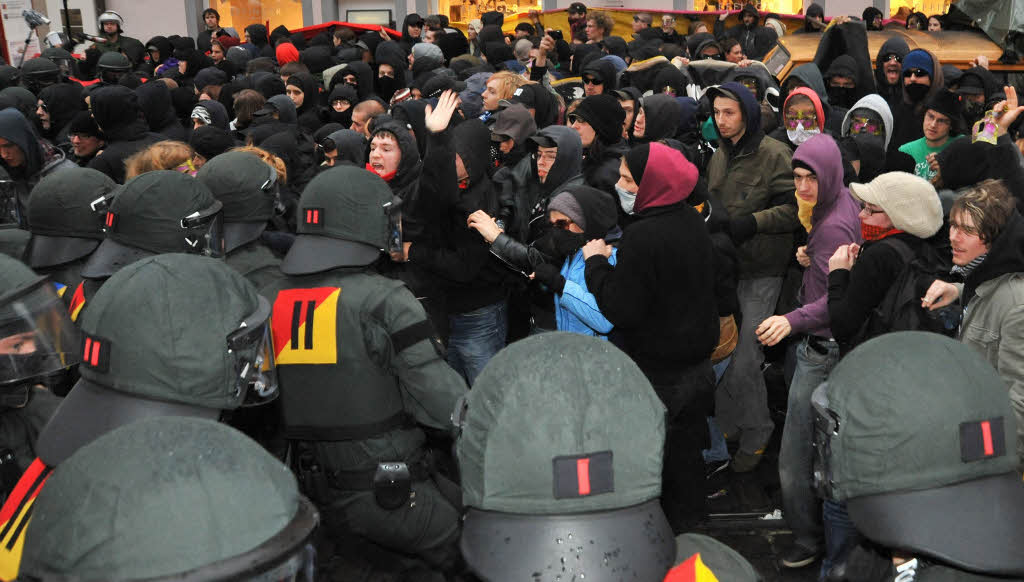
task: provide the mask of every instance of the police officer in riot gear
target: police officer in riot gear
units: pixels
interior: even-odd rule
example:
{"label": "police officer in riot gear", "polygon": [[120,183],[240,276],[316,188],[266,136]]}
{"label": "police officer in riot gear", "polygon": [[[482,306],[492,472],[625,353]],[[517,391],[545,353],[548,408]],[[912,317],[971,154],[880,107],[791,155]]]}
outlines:
{"label": "police officer in riot gear", "polygon": [[[137,421],[107,433],[74,453],[56,470],[37,499],[27,531],[20,580],[80,579],[85,580],[263,580],[267,581],[298,580],[311,582],[314,578],[314,553],[310,540],[319,519],[314,506],[300,494],[290,470],[242,434],[222,424],[195,418],[166,416]],[[116,489],[121,494],[91,495],[83,503],[83,492],[95,492]]]}
{"label": "police officer in riot gear", "polygon": [[286,436],[293,442],[293,461],[305,491],[320,508],[330,539],[357,538],[359,548],[384,548],[389,554],[387,566],[416,568],[425,563],[436,571],[450,569],[458,557],[459,514],[457,488],[437,474],[425,447],[424,427],[437,431],[451,429],[450,416],[456,402],[467,390],[464,381],[446,363],[423,308],[403,283],[379,275],[376,267],[384,261],[392,224],[388,212],[393,200],[389,186],[379,177],[360,168],[340,166],[321,173],[305,188],[299,203],[298,237],[281,264],[288,277],[277,292],[273,310],[275,355],[281,382],[282,405]]}
{"label": "police officer in riot gear", "polygon": [[54,283],[74,291],[82,280],[80,273],[82,267],[104,238],[104,213],[99,209],[105,206],[105,198],[118,186],[113,180],[101,172],[91,169],[75,167],[45,176],[33,189],[28,201],[28,228],[31,233],[23,259],[27,264],[38,272],[49,276]]}
{"label": "police officer in riot gear", "polygon": [[99,86],[112,85],[117,85],[122,77],[133,69],[130,60],[124,55],[118,52],[105,52],[100,56],[96,66],[96,78],[100,81]]}
{"label": "police officer in riot gear", "polygon": [[223,205],[225,250],[225,259],[228,265],[235,269],[261,290],[271,283],[283,278],[279,268],[280,261],[260,238],[270,221],[275,217],[275,205],[278,201],[278,175],[277,170],[250,152],[226,152],[211,159],[196,173],[196,180],[205,185]]}
{"label": "police officer in riot gear", "polygon": [[0,371],[0,498],[6,499],[25,470],[36,456],[37,435],[61,401],[39,382],[48,375],[73,365],[78,361],[79,334],[69,319],[51,283],[14,259],[0,255]]}
{"label": "police officer in riot gear", "polygon": [[[75,342],[74,357],[81,360],[80,379],[39,434],[35,449],[36,459],[28,467],[0,515],[9,516],[6,523],[24,523],[32,513],[32,502],[49,474],[82,447],[122,425],[153,416],[191,416],[215,420],[242,406],[264,404],[277,396],[277,383],[271,348],[270,302],[259,295],[248,281],[217,259],[175,253],[143,258],[119,270],[95,295],[79,320],[82,338]],[[24,527],[6,527],[0,522],[0,580],[11,580],[17,575],[22,551]]]}
{"label": "police officer in riot gear", "polygon": [[186,253],[221,258],[224,253],[222,203],[216,200],[206,187],[191,177],[175,171],[148,172],[130,180],[123,186],[111,191],[103,200],[94,201],[91,205],[104,211],[105,238],[80,271],[83,281],[72,292],[69,310],[73,320],[77,321],[79,312],[104,281],[123,267],[141,258],[164,253]]}
{"label": "police officer in riot gear", "polygon": [[845,503],[856,530],[870,541],[857,547],[828,573],[828,580],[862,582],[1024,580],[1024,489],[1015,449],[1016,419],[1006,385],[998,374],[974,348],[936,333],[898,332],[880,336],[858,347],[842,360],[811,397],[815,420],[815,482],[824,497]]}
{"label": "police officer in riot gear", "polygon": [[51,60],[43,57],[38,57],[30,60],[25,63],[22,68],[22,82],[26,89],[38,96],[40,91],[46,87],[61,82],[61,72],[59,66]]}

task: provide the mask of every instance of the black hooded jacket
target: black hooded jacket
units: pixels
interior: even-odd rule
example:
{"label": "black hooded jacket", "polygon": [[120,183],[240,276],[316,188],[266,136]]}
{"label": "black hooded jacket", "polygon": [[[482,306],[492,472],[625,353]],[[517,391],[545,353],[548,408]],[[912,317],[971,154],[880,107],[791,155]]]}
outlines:
{"label": "black hooded jacket", "polygon": [[360,168],[364,168],[366,163],[367,145],[365,138],[362,134],[348,129],[343,129],[331,133],[327,138],[333,141],[336,147],[337,154],[336,163],[346,162]]}
{"label": "black hooded jacket", "polygon": [[411,37],[409,34],[409,25],[418,22],[422,22],[423,19],[419,14],[413,13],[406,16],[401,29],[402,38],[400,43],[405,50],[407,54],[411,53],[412,45],[421,42],[422,32],[422,27],[421,29],[421,37]]}
{"label": "black hooded jacket", "polygon": [[303,90],[303,104],[296,110],[298,126],[312,135],[323,123],[320,104],[321,96],[321,85],[308,73],[297,73],[289,76],[288,85],[293,85]]}
{"label": "black hooded jacket", "polygon": [[422,100],[407,100],[393,106],[391,110],[391,116],[397,121],[403,123],[407,123],[412,129],[415,136],[416,145],[421,159],[425,158],[427,146],[427,136],[428,132],[425,122],[426,107],[429,102]]}
{"label": "black hooded jacket", "polygon": [[643,98],[642,108],[645,118],[644,136],[637,138],[633,138],[634,145],[671,138],[676,134],[682,111],[680,105],[675,98],[667,94],[659,93]]}
{"label": "black hooded jacket", "polygon": [[581,76],[585,77],[590,76],[595,76],[603,82],[604,93],[609,93],[617,89],[617,79],[616,70],[614,64],[610,61],[599,58],[587,63],[582,70]]}
{"label": "black hooded jacket", "polygon": [[[359,101],[356,88],[344,83],[339,83],[332,89],[327,101],[328,121],[338,123],[346,128],[350,127],[352,114],[352,110]],[[338,99],[347,101],[350,106],[344,111],[340,112],[333,110],[333,102]]]}
{"label": "black hooded jacket", "polygon": [[415,140],[410,134],[404,123],[392,120],[374,126],[373,136],[385,131],[396,136],[401,153],[401,159],[395,175],[388,183],[394,195],[402,200],[402,224],[404,240],[415,241],[426,236],[431,225],[436,224],[435,220],[437,209],[429,204],[420,204],[419,197],[422,170],[423,166]]}
{"label": "black hooded jacket", "polygon": [[739,17],[749,13],[754,15],[756,19],[754,25],[748,29],[742,22],[724,32],[719,32],[723,26],[720,20],[716,20],[714,24],[716,36],[722,39],[727,38],[734,38],[739,41],[747,58],[754,60],[761,60],[774,45],[777,40],[777,35],[773,28],[760,25],[760,15],[752,5],[746,3]]}
{"label": "black hooded jacket", "polygon": [[875,78],[876,92],[892,105],[899,102],[902,98],[902,74],[897,80],[896,85],[889,85],[886,79],[884,69],[883,56],[890,54],[896,54],[902,59],[910,50],[906,41],[902,38],[898,36],[893,36],[884,42],[877,55],[875,61]]}
{"label": "black hooded jacket", "polygon": [[142,85],[135,90],[138,97],[138,102],[151,132],[160,134],[167,139],[185,141],[186,137],[186,131],[179,120],[173,107],[171,90],[162,82],[150,82]]}
{"label": "black hooded jacket", "polygon": [[19,112],[10,108],[0,110],[0,137],[16,145],[24,153],[24,163],[16,168],[9,166],[0,159],[0,169],[6,171],[13,183],[17,200],[17,217],[20,225],[27,228],[27,204],[30,191],[40,179],[52,172],[65,167],[75,167],[75,163],[67,159],[61,151],[40,140],[30,122]]}
{"label": "black hooded jacket", "polygon": [[317,75],[321,75],[323,71],[337,64],[335,57],[333,56],[330,48],[326,46],[312,46],[300,52],[300,62],[306,65],[312,74]]}
{"label": "black hooded jacket", "polygon": [[347,72],[351,72],[356,76],[357,82],[357,90],[360,101],[366,100],[372,98],[375,94],[374,73],[371,67],[367,64],[361,61],[355,61],[348,64],[347,69],[344,69],[335,75],[335,78],[340,79]]}
{"label": "black hooded jacket", "polygon": [[39,97],[46,105],[50,120],[50,130],[41,131],[42,136],[64,151],[69,152],[70,138],[68,134],[68,126],[75,115],[84,109],[83,90],[81,86],[76,83],[59,83],[40,90]]}
{"label": "black hooded jacket", "polygon": [[[490,131],[480,120],[472,119],[438,134],[428,136],[428,152],[424,162],[424,179],[421,184],[420,202],[437,208],[437,228],[430,242],[414,242],[410,249],[409,260],[435,278],[445,293],[448,313],[466,313],[501,301],[506,293],[501,283],[507,275],[500,264],[492,260],[487,243],[467,225],[468,216],[476,210],[483,210],[492,215],[497,206],[496,194],[488,175]],[[454,158],[456,152],[463,161],[469,177],[465,188],[457,183]]]}
{"label": "black hooded jacket", "polygon": [[256,53],[253,57],[266,57],[275,58],[275,51],[273,47],[268,44],[267,28],[262,24],[253,24],[245,27],[245,32],[248,33],[250,40],[256,49]]}
{"label": "black hooded jacket", "polygon": [[[817,94],[822,105],[826,117],[825,124],[826,130],[833,135],[842,135],[842,121],[847,111],[846,109],[835,107],[829,103],[828,94],[824,80],[820,70],[815,63],[807,63],[799,66],[791,72],[790,77],[799,79]],[[779,101],[783,105],[788,97],[788,92],[781,92]],[[784,132],[784,126],[780,126]]]}
{"label": "black hooded jacket", "polygon": [[91,160],[88,167],[98,170],[111,177],[115,182],[125,183],[125,160],[133,154],[158,141],[163,140],[163,136],[150,132],[138,102],[138,98],[133,90],[120,86],[109,86],[97,89],[91,93],[91,110],[96,123],[107,138],[105,149]]}

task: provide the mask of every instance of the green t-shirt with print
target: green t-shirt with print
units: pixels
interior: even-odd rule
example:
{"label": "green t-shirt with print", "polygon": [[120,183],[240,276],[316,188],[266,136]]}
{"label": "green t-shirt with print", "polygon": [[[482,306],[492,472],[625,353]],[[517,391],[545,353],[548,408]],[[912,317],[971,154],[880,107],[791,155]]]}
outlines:
{"label": "green t-shirt with print", "polygon": [[918,176],[930,181],[935,176],[936,172],[932,170],[928,162],[927,157],[929,154],[941,152],[958,138],[953,136],[942,145],[937,147],[929,147],[925,137],[919,139],[905,144],[899,147],[899,151],[909,155],[915,160],[915,169],[914,173]]}

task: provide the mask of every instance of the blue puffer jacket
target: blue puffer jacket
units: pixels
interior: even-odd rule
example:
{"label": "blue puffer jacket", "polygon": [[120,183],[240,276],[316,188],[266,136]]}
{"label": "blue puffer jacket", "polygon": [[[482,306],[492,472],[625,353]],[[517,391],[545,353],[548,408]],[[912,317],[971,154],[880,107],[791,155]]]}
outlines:
{"label": "blue puffer jacket", "polygon": [[[578,250],[572,257],[566,260],[560,271],[566,282],[561,296],[555,295],[555,316],[558,330],[587,335],[607,340],[607,334],[613,329],[613,324],[606,319],[598,307],[596,299],[588,290],[585,280],[585,262],[583,258],[582,250]],[[609,263],[614,266],[617,258],[617,248],[613,248]]]}

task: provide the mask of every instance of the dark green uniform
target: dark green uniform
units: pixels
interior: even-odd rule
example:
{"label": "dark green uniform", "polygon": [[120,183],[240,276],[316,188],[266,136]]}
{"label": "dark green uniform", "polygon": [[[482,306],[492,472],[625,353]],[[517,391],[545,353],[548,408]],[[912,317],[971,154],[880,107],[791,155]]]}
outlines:
{"label": "dark green uniform", "polygon": [[[423,308],[404,284],[377,274],[370,265],[379,260],[387,243],[388,221],[385,209],[392,197],[384,181],[363,169],[341,167],[323,172],[306,187],[300,203],[299,236],[281,266],[290,275],[277,292],[273,308],[274,342],[286,435],[296,445],[300,479],[321,509],[328,532],[335,538],[354,535],[394,552],[415,556],[441,570],[452,564],[457,556],[460,512],[457,500],[444,497],[426,455],[424,427],[443,430],[451,426],[450,417],[459,398],[466,392],[465,382],[445,363]],[[388,502],[380,500],[373,478],[383,464],[405,463],[411,476],[411,490]],[[320,474],[305,470],[312,465],[320,468]]]}

